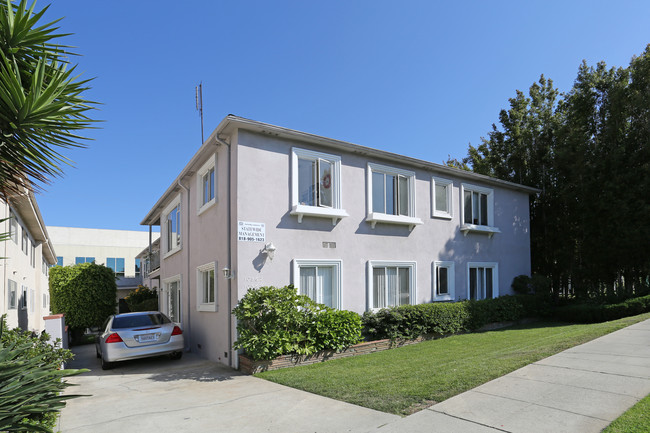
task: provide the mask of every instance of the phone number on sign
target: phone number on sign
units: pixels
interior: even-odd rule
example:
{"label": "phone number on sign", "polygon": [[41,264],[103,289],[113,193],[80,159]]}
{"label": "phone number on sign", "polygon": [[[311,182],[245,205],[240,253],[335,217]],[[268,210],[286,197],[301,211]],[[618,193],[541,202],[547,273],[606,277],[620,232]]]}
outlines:
{"label": "phone number on sign", "polygon": [[264,237],[246,236],[239,236],[238,239],[240,241],[247,241],[260,242],[264,242],[265,240],[265,238]]}

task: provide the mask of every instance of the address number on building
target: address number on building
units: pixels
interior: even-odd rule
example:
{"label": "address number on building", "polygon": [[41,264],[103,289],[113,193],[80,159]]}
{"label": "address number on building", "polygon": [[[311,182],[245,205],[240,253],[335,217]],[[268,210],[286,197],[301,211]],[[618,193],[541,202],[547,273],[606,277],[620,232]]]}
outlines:
{"label": "address number on building", "polygon": [[240,241],[261,242],[265,242],[265,223],[260,223],[240,221],[238,223],[238,240]]}

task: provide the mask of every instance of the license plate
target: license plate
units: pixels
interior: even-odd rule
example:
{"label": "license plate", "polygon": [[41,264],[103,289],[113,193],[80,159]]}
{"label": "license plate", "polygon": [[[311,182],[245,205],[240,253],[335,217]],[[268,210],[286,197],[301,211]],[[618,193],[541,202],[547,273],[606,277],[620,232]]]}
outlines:
{"label": "license plate", "polygon": [[137,341],[141,343],[148,342],[157,341],[157,338],[158,340],[160,334],[156,333],[151,333],[153,334],[143,334],[136,336]]}

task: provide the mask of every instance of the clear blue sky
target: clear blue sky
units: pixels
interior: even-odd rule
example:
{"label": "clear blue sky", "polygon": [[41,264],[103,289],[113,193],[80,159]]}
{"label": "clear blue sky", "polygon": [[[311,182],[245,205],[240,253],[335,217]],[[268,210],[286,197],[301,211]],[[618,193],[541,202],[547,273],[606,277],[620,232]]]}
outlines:
{"label": "clear blue sky", "polygon": [[[650,1],[638,1],[412,1],[265,1],[117,1],[53,0],[47,17],[65,17],[60,23],[62,31],[75,33],[65,41],[77,47],[79,70],[87,77],[96,77],[87,96],[103,104],[94,117],[104,120],[99,130],[88,132],[89,148],[64,152],[76,164],[37,197],[46,225],[118,229],[148,230],[138,224],[201,145],[200,120],[194,104],[194,87],[203,81],[205,137],[230,113],[252,119],[440,163],[448,157],[464,157],[469,143],[479,144],[517,89],[525,91],[543,74],[561,91],[569,91],[583,58],[591,65],[603,60],[609,66],[627,66],[632,56],[641,54],[650,40]],[[39,0],[38,8],[49,3]]]}

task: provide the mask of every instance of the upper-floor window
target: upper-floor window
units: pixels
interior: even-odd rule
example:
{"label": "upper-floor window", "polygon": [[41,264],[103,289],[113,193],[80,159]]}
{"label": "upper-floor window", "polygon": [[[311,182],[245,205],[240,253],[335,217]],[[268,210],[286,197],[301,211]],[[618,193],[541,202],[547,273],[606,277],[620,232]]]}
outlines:
{"label": "upper-floor window", "polygon": [[452,218],[452,194],[453,184],[451,180],[436,177],[432,177],[432,213],[434,217],[445,218]]}
{"label": "upper-floor window", "polygon": [[198,205],[198,213],[200,214],[212,205],[216,203],[216,154],[211,156],[209,160],[201,167],[197,173],[197,187],[198,195],[197,199]]}
{"label": "upper-floor window", "polygon": [[123,258],[107,258],[106,261],[106,266],[110,268],[114,271],[116,276],[120,277],[124,277],[125,275],[125,259]]}
{"label": "upper-floor window", "polygon": [[169,255],[181,249],[181,211],[180,194],[163,213],[163,221],[165,237],[164,242],[165,247],[164,252]]}
{"label": "upper-floor window", "polygon": [[416,266],[415,262],[395,262],[371,261],[369,264],[369,305],[371,309],[376,309],[415,303],[415,270]]}
{"label": "upper-floor window", "polygon": [[499,297],[498,282],[498,264],[491,262],[471,262],[467,264],[468,274],[467,276],[468,286],[467,298],[473,300],[487,299]]}
{"label": "upper-floor window", "polygon": [[49,267],[44,257],[42,257],[42,273],[47,276],[48,275]]}
{"label": "upper-floor window", "polygon": [[63,257],[61,256],[57,256],[56,259],[56,265],[59,266],[63,266]]}
{"label": "upper-floor window", "polygon": [[141,260],[140,258],[136,258],[135,261],[135,276],[138,277],[141,275]]}
{"label": "upper-floor window", "polygon": [[367,220],[372,223],[372,228],[378,222],[409,225],[411,229],[418,224],[422,224],[421,220],[415,217],[415,172],[404,170],[368,162],[368,189],[367,193],[369,214]]}
{"label": "upper-floor window", "polygon": [[30,265],[34,268],[35,268],[36,258],[35,246],[33,242],[30,241]]}
{"label": "upper-floor window", "polygon": [[29,239],[27,231],[23,226],[22,231],[22,239],[21,248],[23,252],[23,253],[27,255],[29,251]]}
{"label": "upper-floor window", "polygon": [[333,308],[341,308],[341,260],[294,260],[294,277],[293,281],[300,294],[305,295],[314,301]]}
{"label": "upper-floor window", "polygon": [[311,216],[332,218],[334,225],[338,219],[349,215],[342,209],[341,198],[341,156],[334,155],[297,148],[292,148],[292,208],[291,215],[298,215],[298,221],[302,222],[303,216]]}
{"label": "upper-floor window", "polygon": [[88,263],[94,263],[95,261],[95,257],[75,257],[75,264]]}
{"label": "upper-floor window", "polygon": [[494,226],[494,192],[492,189],[468,184],[461,184],[461,194],[462,198],[461,203],[461,210],[462,218],[461,231],[466,232],[483,232],[492,235],[501,231]]}
{"label": "upper-floor window", "polygon": [[14,243],[18,244],[18,230],[19,224],[17,219],[16,216],[13,211],[10,211],[10,234],[11,238],[14,242]]}

